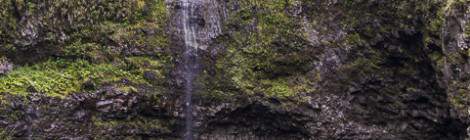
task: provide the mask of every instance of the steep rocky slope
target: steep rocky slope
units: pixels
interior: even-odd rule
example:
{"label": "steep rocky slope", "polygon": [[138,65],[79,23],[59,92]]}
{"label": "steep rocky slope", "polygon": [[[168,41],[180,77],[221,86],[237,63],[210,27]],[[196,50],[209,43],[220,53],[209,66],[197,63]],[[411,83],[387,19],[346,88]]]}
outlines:
{"label": "steep rocky slope", "polygon": [[[470,102],[469,78],[470,74],[470,3],[465,0],[414,0],[394,1],[372,0],[353,1],[269,0],[192,0],[62,1],[58,0],[44,1],[0,0],[0,139],[182,139],[188,131],[188,115],[192,116],[190,124],[194,139],[211,140],[360,139],[464,139],[468,137],[467,133]],[[195,76],[191,83],[191,113],[187,112],[188,65],[198,65],[191,71]],[[191,51],[190,64],[187,57],[188,37],[198,50]],[[189,28],[192,37],[186,36]]]}

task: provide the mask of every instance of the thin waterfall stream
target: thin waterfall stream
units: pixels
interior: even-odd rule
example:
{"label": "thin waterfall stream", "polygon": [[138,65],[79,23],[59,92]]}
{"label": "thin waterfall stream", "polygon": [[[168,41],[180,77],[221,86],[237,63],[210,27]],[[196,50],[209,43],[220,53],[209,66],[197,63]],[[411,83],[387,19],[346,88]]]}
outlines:
{"label": "thin waterfall stream", "polygon": [[225,14],[222,5],[215,0],[166,0],[167,3],[175,7],[172,8],[175,19],[172,19],[172,24],[175,31],[177,31],[178,38],[182,40],[184,43],[180,44],[182,48],[180,59],[179,68],[178,70],[181,77],[182,87],[184,96],[183,100],[184,106],[184,127],[183,138],[186,140],[191,140],[195,137],[193,132],[194,126],[194,119],[196,114],[193,110],[193,94],[195,94],[200,87],[197,87],[196,80],[202,67],[199,54],[207,51],[210,41],[222,33],[221,25],[221,21]]}
{"label": "thin waterfall stream", "polygon": [[192,3],[188,0],[182,0],[182,21],[184,37],[184,52],[182,57],[183,65],[184,90],[185,115],[185,123],[184,140],[193,140],[193,131],[192,133],[193,126],[193,118],[192,99],[192,95],[194,91],[194,86],[193,82],[198,72],[197,71],[199,67],[199,63],[197,61],[197,50],[199,46],[197,41],[196,28],[191,22],[191,17],[194,13],[195,9]]}

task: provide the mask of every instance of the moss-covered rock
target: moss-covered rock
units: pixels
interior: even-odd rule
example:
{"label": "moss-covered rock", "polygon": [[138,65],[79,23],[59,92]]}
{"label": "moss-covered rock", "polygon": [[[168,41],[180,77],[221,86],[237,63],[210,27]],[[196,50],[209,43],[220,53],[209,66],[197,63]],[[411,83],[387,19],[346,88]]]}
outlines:
{"label": "moss-covered rock", "polygon": [[[168,43],[165,30],[167,19],[166,4],[162,1],[147,1],[143,0],[121,1],[102,1],[90,2],[76,1],[72,2],[58,1],[50,1],[46,3],[39,3],[24,1],[9,1],[5,0],[0,6],[3,9],[1,14],[2,24],[0,31],[2,38],[0,42],[0,46],[9,46],[0,48],[0,54],[7,56],[15,62],[24,63],[31,63],[38,59],[47,60],[49,56],[72,57],[82,58],[80,57],[102,58],[106,57],[110,50],[117,54],[136,55],[146,55],[158,53],[166,47]],[[30,54],[35,55],[35,57],[23,57]],[[91,50],[90,46],[98,46]]]}
{"label": "moss-covered rock", "polygon": [[217,85],[212,84],[208,84],[209,89],[216,90],[210,93],[231,92],[231,91],[224,91],[228,86],[232,90],[236,90],[245,94],[264,94],[275,97],[287,97],[296,95],[297,93],[306,92],[312,90],[308,84],[314,76],[306,74],[313,67],[311,63],[316,57],[310,54],[314,51],[306,40],[296,33],[298,30],[300,20],[289,13],[289,9],[293,7],[295,1],[267,1],[259,2],[247,0],[236,2],[241,7],[229,12],[225,28],[231,33],[220,37],[215,41],[225,46],[225,51],[216,57],[216,62],[208,65],[216,65],[209,71],[215,71],[219,78],[218,81],[224,81],[225,86],[214,87]]}
{"label": "moss-covered rock", "polygon": [[[323,139],[462,139],[466,126],[461,119],[453,115],[454,107],[465,111],[468,107],[468,58],[469,50],[455,47],[456,33],[462,32],[468,43],[468,23],[461,32],[455,25],[469,3],[464,0],[408,0],[396,1],[372,0],[348,1],[326,0],[322,1],[302,0],[212,0],[193,5],[197,12],[189,13],[188,21],[197,28],[198,43],[210,46],[193,54],[197,67],[202,69],[194,82],[193,111],[196,137],[202,139],[232,139],[239,138],[256,139],[308,139],[313,137]],[[177,139],[183,135],[185,103],[181,93],[185,81],[177,78],[184,76],[178,69],[185,69],[187,60],[180,60],[183,39],[180,19],[181,13],[168,11],[185,9],[178,1],[151,0],[111,1],[61,1],[37,2],[0,0],[0,54],[15,63],[15,69],[0,77],[0,138],[5,137],[56,139],[66,138],[87,139],[144,139],[148,138]],[[210,26],[221,23],[222,28]]]}
{"label": "moss-covered rock", "polygon": [[141,75],[134,74],[128,71],[124,71],[118,67],[111,64],[92,64],[83,60],[74,61],[60,60],[51,60],[40,64],[36,64],[32,66],[20,67],[8,74],[0,78],[0,92],[4,93],[19,94],[26,95],[30,92],[38,92],[47,94],[53,96],[65,96],[72,93],[76,93],[82,91],[82,85],[86,82],[90,80],[100,85],[104,85],[116,82],[120,82],[125,79],[129,80],[136,83],[145,83]]}

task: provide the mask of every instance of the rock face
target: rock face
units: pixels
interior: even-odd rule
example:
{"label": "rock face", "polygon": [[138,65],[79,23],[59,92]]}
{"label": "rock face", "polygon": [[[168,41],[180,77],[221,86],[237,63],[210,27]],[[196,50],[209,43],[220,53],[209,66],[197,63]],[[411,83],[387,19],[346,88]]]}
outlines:
{"label": "rock face", "polygon": [[[222,1],[216,0],[192,0],[188,1],[182,0],[166,0],[167,6],[171,12],[170,19],[170,24],[169,29],[173,36],[179,40],[189,39],[192,44],[197,44],[198,48],[203,50],[207,49],[210,42],[215,38],[222,33],[222,22],[225,16],[225,12],[226,10],[225,5]],[[186,30],[191,30],[191,34],[185,34]]]}
{"label": "rock face", "polygon": [[[100,56],[118,60],[104,63],[123,66],[122,70],[138,69],[129,73],[141,73],[141,83],[130,80],[134,77],[98,83],[93,78],[81,77],[87,79],[79,92],[55,98],[31,89],[28,94],[4,93],[0,96],[0,139],[171,139],[230,140],[286,140],[375,139],[462,140],[468,138],[470,77],[469,48],[469,3],[465,1],[387,1],[379,0],[357,1],[344,1],[328,0],[322,1],[300,0],[272,1],[248,0],[167,0],[163,1],[128,1],[143,8],[142,17],[128,18],[135,12],[125,9],[108,14],[104,13],[106,20],[87,22],[68,33],[70,37],[88,41],[83,52],[96,51],[91,44],[105,44],[104,50],[110,49],[119,53]],[[27,39],[19,46],[48,47],[28,42],[30,37],[43,38],[35,33],[41,30],[47,30],[46,21],[36,21],[31,28],[19,28],[19,33],[25,33],[20,39]],[[126,58],[133,55],[162,59],[167,57],[169,62],[134,60]],[[84,35],[96,28],[102,30],[112,30],[117,33],[102,33],[102,38]],[[10,62],[0,60],[0,77],[13,69]],[[113,24],[106,28],[101,25],[122,18],[133,27]],[[72,44],[73,51],[65,49],[52,53],[51,58],[68,56],[61,53],[78,51]],[[152,13],[152,9],[168,10],[166,17],[159,13]],[[69,18],[81,21],[72,11]],[[27,49],[18,49],[17,54],[32,51]],[[13,55],[11,50],[5,52],[0,48],[1,54]],[[99,22],[100,27],[84,27]],[[117,4],[112,10],[127,6]],[[157,55],[145,50],[159,50]],[[142,24],[156,28],[141,28]],[[157,42],[168,45],[150,45]],[[72,39],[64,42],[78,42]],[[4,35],[0,27],[0,37]],[[98,2],[91,5],[104,5]],[[34,22],[25,17],[25,21]]]}
{"label": "rock face", "polygon": [[[448,95],[453,106],[458,112],[458,116],[468,122],[469,111],[468,92],[470,88],[468,78],[470,75],[470,63],[468,55],[461,55],[469,52],[468,51],[470,46],[470,37],[468,34],[469,30],[470,10],[467,3],[466,5],[458,5],[451,9],[446,13],[445,25],[442,31],[444,38],[442,43],[444,52],[446,56],[445,61],[439,65],[441,65],[441,71],[443,72],[442,83],[446,86]],[[467,127],[467,135],[470,136],[468,129]]]}
{"label": "rock face", "polygon": [[[463,139],[465,126],[449,116],[445,116],[446,112],[438,112],[445,109],[436,108],[433,112],[422,110],[400,110],[383,107],[375,102],[365,103],[357,100],[371,100],[368,96],[348,95],[319,94],[309,98],[309,103],[299,104],[291,101],[265,100],[254,97],[235,102],[209,105],[195,105],[196,110],[195,127],[196,139],[222,139],[226,140],[245,139],[249,140],[280,139],[442,139]],[[2,123],[3,133],[19,138],[48,139],[74,139],[115,138],[119,139],[134,138],[149,138],[180,139],[183,133],[184,121],[183,111],[178,102],[163,98],[153,98],[145,95],[120,93],[111,88],[107,88],[90,94],[78,94],[62,100],[45,97],[39,94],[34,95],[23,101],[16,97],[8,97],[9,103],[2,103]],[[438,105],[422,103],[415,108],[434,107]],[[165,103],[153,102],[156,100],[165,101]],[[368,104],[367,108],[358,104]]]}
{"label": "rock face", "polygon": [[2,75],[6,74],[12,70],[13,68],[13,64],[12,64],[6,59],[4,59],[0,58],[0,75]]}

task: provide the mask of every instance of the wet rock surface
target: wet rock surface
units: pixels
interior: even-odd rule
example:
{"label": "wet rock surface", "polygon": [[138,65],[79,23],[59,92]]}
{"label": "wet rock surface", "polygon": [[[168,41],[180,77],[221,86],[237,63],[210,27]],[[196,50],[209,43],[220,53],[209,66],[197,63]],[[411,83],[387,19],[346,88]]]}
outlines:
{"label": "wet rock surface", "polygon": [[[195,126],[194,131],[196,138],[209,140],[216,139],[230,140],[241,139],[253,140],[284,139],[406,139],[462,139],[465,131],[465,125],[451,116],[445,104],[423,99],[419,94],[409,95],[401,100],[397,99],[392,100],[406,102],[412,100],[417,106],[409,105],[402,109],[393,108],[387,108],[387,98],[395,98],[388,95],[370,95],[356,91],[349,94],[340,95],[330,94],[321,94],[310,96],[302,103],[292,100],[267,99],[262,97],[240,97],[232,102],[205,104],[195,103]],[[35,94],[27,98],[12,96],[7,96],[8,102],[2,102],[0,117],[0,125],[5,133],[11,134],[17,138],[48,139],[92,139],[115,138],[119,139],[132,138],[150,138],[179,139],[182,135],[183,122],[184,118],[183,107],[178,98],[164,97],[157,98],[137,93],[122,93],[115,91],[111,86],[89,94],[76,94],[64,99],[57,99]],[[419,109],[413,110],[413,106]]]}
{"label": "wet rock surface", "polygon": [[[188,0],[189,4],[176,0],[166,0],[163,8],[171,11],[164,29],[133,27],[138,30],[116,32],[130,38],[123,39],[105,35],[98,42],[106,45],[107,51],[116,53],[97,57],[118,57],[137,56],[161,58],[168,57],[169,66],[155,62],[157,66],[138,70],[142,79],[151,84],[146,86],[136,86],[126,90],[120,89],[119,84],[130,84],[134,82],[126,78],[103,85],[90,80],[81,85],[82,91],[63,97],[52,97],[28,87],[27,96],[4,93],[0,94],[0,139],[117,139],[183,139],[188,115],[192,115],[194,139],[209,140],[283,140],[378,139],[459,140],[468,138],[469,76],[468,36],[464,33],[469,17],[467,5],[451,7],[441,20],[437,14],[442,3],[418,6],[416,2],[402,1],[369,1],[345,3],[333,0],[317,2],[302,0],[283,5],[253,1],[211,0]],[[183,94],[186,85],[184,68],[193,57],[183,59],[184,46],[190,44],[198,50],[194,56],[200,55],[200,74],[190,73],[194,87],[191,112],[185,112],[188,106]],[[17,44],[23,46],[37,46],[44,40],[37,40],[38,26],[33,19],[23,21]],[[60,52],[44,47],[29,47],[22,51],[9,54],[18,60],[36,61],[35,57],[25,57],[32,53],[42,57],[61,57]],[[162,43],[154,40],[150,43],[128,43],[136,36],[153,37],[168,33],[169,47],[150,47],[155,42]],[[0,77],[12,70],[12,63],[0,60]],[[192,28],[190,40],[186,40],[184,26]],[[427,24],[443,20],[445,25],[435,25],[438,31]],[[170,72],[167,76],[156,70],[161,67]],[[412,16],[430,12],[430,17]],[[189,13],[183,14],[183,8],[190,9]],[[147,8],[144,14],[153,14]],[[187,24],[180,21],[184,15]],[[296,92],[289,89],[301,88]],[[150,22],[155,19],[144,20]]]}

